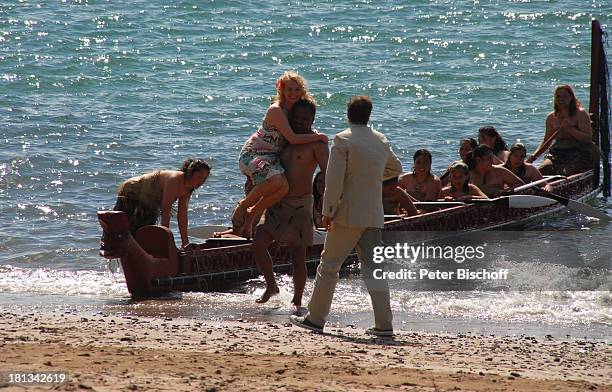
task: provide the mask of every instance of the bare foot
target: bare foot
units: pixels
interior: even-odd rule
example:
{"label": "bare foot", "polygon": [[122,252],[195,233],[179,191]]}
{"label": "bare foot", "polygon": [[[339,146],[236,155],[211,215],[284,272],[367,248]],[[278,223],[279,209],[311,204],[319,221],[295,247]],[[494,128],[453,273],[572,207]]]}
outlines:
{"label": "bare foot", "polygon": [[224,231],[218,232],[213,232],[213,235],[212,233],[211,238],[222,238],[227,235],[232,235],[234,234],[233,229],[229,229]]}
{"label": "bare foot", "polygon": [[301,296],[297,297],[299,296],[294,295],[293,299],[291,300],[291,304],[297,308],[301,308],[302,304],[302,300]]}
{"label": "bare foot", "polygon": [[299,307],[295,307],[292,313],[293,314],[299,316],[304,316],[308,314],[308,310],[306,307],[298,306]]}
{"label": "bare foot", "polygon": [[265,291],[260,298],[256,299],[255,303],[265,303],[273,296],[279,294],[279,290],[278,286],[275,286],[271,288],[267,287]]}

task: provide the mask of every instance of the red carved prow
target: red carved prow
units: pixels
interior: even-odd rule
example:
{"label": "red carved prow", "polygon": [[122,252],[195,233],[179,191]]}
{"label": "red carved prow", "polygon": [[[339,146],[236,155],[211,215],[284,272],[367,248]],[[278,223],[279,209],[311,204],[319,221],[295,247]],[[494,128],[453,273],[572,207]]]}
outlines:
{"label": "red carved prow", "polygon": [[144,226],[137,231],[135,239],[130,232],[127,216],[124,212],[116,211],[99,211],[98,215],[99,221],[103,229],[103,235],[100,245],[100,255],[106,258],[120,258],[128,290],[134,297],[145,297],[158,294],[156,289],[153,285],[153,280],[160,277],[176,275],[178,270],[178,253],[172,233],[165,227],[159,226]]}

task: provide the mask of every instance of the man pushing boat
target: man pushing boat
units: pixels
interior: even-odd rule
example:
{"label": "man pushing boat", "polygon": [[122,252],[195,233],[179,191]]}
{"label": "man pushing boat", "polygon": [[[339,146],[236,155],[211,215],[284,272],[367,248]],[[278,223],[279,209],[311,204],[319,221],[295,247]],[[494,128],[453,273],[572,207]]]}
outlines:
{"label": "man pushing boat", "polygon": [[[294,296],[291,303],[300,308],[307,275],[305,260],[307,247],[312,245],[314,228],[312,210],[313,206],[312,187],[312,179],[318,165],[325,174],[329,153],[327,144],[319,141],[311,143],[290,145],[281,151],[281,160],[289,186],[289,192],[278,204],[266,210],[264,223],[258,224],[255,231],[252,248],[258,268],[263,273],[266,283],[266,290],[256,302],[265,303],[274,295],[280,293],[274,277],[272,260],[267,250],[270,245],[275,241],[287,243],[289,247],[293,269]],[[316,111],[316,105],[310,100],[302,99],[295,103],[289,115],[289,121],[292,129],[298,134],[307,134],[314,133],[312,129]]]}

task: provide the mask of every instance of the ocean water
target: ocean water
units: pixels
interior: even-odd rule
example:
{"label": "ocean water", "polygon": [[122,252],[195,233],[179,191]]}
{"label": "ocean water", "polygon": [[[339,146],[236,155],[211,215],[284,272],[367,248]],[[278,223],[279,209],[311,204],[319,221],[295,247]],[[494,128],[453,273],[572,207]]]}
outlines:
{"label": "ocean water", "polygon": [[[258,279],[236,287],[229,293],[187,294],[164,301],[131,302],[121,275],[97,255],[100,231],[94,211],[114,205],[116,187],[123,179],[155,169],[178,168],[185,157],[200,156],[212,162],[212,177],[191,197],[189,225],[225,224],[242,192],[243,179],[237,168],[237,155],[246,137],[257,128],[274,92],[275,79],[290,68],[304,75],[318,104],[316,127],[330,136],[345,127],[345,101],[353,94],[369,94],[374,100],[372,124],[387,135],[407,171],[416,148],[428,148],[434,154],[433,171],[441,172],[457,156],[458,140],[475,134],[480,125],[495,125],[509,143],[520,140],[532,151],[541,140],[554,86],[565,82],[574,86],[580,100],[588,107],[591,19],[596,18],[609,30],[612,6],[608,1],[429,1],[425,2],[321,1],[262,2],[238,1],[32,1],[20,0],[0,5],[0,304],[14,308],[72,306],[84,309],[151,314],[170,314],[204,318],[251,317],[283,319],[289,310],[291,279],[279,276],[283,292],[270,306],[251,306],[251,298],[263,285]],[[562,284],[550,291],[519,293],[413,291],[394,286],[393,304],[399,329],[504,331],[538,333],[561,331],[580,336],[609,337],[612,299],[607,285],[589,291],[569,291]],[[563,212],[533,228],[540,240],[558,241],[561,229],[567,246],[590,240],[590,249],[611,249],[612,225],[602,225],[584,216]],[[357,276],[341,279],[331,318],[333,323],[367,325],[371,320],[368,298]],[[593,204],[612,214],[612,202],[599,196]],[[305,298],[313,286],[309,280]],[[527,237],[524,243],[538,245]],[[531,260],[528,252],[521,261]]]}

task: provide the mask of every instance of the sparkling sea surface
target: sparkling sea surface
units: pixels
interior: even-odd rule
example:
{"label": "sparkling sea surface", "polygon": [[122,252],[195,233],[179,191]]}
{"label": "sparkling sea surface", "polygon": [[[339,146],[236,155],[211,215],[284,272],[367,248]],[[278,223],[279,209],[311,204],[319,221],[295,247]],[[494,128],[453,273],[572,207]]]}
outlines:
{"label": "sparkling sea surface", "polygon": [[[306,78],[318,105],[315,127],[330,136],[346,127],[345,103],[352,94],[369,94],[375,103],[371,123],[388,137],[407,171],[411,169],[414,150],[427,147],[434,155],[433,170],[441,173],[457,156],[458,140],[474,135],[481,125],[495,125],[509,143],[521,140],[531,152],[541,140],[555,85],[570,83],[585,106],[589,106],[591,18],[598,18],[606,31],[611,29],[612,3],[605,1],[375,1],[224,2],[136,0],[128,2],[95,0],[0,2],[0,311],[62,308],[147,315],[225,319],[245,317],[286,321],[292,289],[290,277],[278,275],[282,294],[264,307],[252,301],[264,287],[258,278],[223,293],[188,293],[163,300],[131,301],[121,274],[97,255],[101,231],[94,212],[112,207],[120,181],[150,170],[178,168],[185,157],[200,156],[212,162],[212,176],[191,198],[189,217],[191,226],[226,224],[242,192],[243,178],[237,167],[237,155],[246,138],[257,128],[275,91],[275,81],[285,70],[294,69]],[[580,291],[563,283],[541,292],[455,292],[417,291],[394,283],[392,294],[397,329],[458,332],[462,331],[569,335],[609,339],[612,316],[609,278],[605,284]],[[505,258],[537,271],[528,250],[548,241],[572,247],[579,242],[589,253],[612,248],[612,225],[564,211],[524,232],[525,255],[504,254]],[[368,326],[373,321],[368,296],[358,276],[348,276],[339,283],[329,321],[338,325]],[[591,204],[612,214],[612,202],[599,195]],[[312,278],[306,287],[306,301],[312,289]]]}

